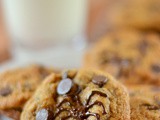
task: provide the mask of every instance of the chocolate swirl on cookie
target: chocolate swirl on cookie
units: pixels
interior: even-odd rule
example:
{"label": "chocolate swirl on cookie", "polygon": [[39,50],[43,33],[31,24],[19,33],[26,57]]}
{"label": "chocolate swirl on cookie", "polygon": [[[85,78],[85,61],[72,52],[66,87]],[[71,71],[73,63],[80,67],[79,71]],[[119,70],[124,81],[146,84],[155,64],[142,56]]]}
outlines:
{"label": "chocolate swirl on cookie", "polygon": [[[96,105],[101,107],[103,111],[102,112],[103,115],[107,114],[106,113],[105,108],[102,102],[98,101],[98,100],[90,104],[91,99],[94,95],[98,95],[102,97],[106,97],[108,96],[104,93],[99,91],[92,91],[85,104],[82,103],[80,99],[79,94],[81,91],[80,87],[76,84],[70,79],[68,78],[66,78],[62,77],[64,78],[59,84],[57,88],[57,93],[64,96],[64,99],[55,107],[57,107],[56,111],[54,115],[54,119],[58,118],[59,117],[62,119],[60,120],[65,120],[71,118],[77,119],[79,120],[83,120],[89,118],[90,116],[94,116],[97,120],[100,120],[100,114],[96,113],[93,113],[88,110],[90,109]],[[100,86],[103,86],[107,81],[106,77],[102,76],[95,76],[92,82]],[[67,116],[61,116],[61,112],[62,113],[65,112],[67,113]],[[68,107],[64,107],[63,105],[66,105],[67,103]],[[69,83],[66,83],[67,82]]]}

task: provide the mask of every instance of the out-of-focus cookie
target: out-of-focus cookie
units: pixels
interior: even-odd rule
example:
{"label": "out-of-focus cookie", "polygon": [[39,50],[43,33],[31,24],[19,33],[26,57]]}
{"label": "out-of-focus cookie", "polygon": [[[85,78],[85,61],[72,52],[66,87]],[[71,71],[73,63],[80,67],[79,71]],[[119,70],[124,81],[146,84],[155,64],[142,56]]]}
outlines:
{"label": "out-of-focus cookie", "polygon": [[50,75],[42,84],[37,90],[34,95],[27,103],[21,115],[21,120],[54,120],[85,120],[83,119],[92,120],[108,120],[106,119],[115,120],[130,120],[130,113],[129,98],[126,88],[117,81],[109,75],[98,71],[88,70],[81,70],[77,71],[73,70],[69,70],[61,75],[55,74]]}
{"label": "out-of-focus cookie", "polygon": [[100,40],[87,52],[85,57],[84,60],[84,67],[86,67],[97,68],[110,73],[114,76],[119,80],[126,83],[137,84],[145,83],[149,84],[160,85],[160,35],[156,33],[145,33],[136,31],[118,30],[120,31],[116,31],[108,33],[105,37]]}
{"label": "out-of-focus cookie", "polygon": [[10,70],[0,74],[0,113],[8,116],[17,120],[19,117],[22,110],[23,106],[28,99],[30,98],[37,87],[43,80],[44,78],[52,72],[52,70],[46,68],[41,66],[36,65],[32,65],[27,67]]}
{"label": "out-of-focus cookie", "polygon": [[108,5],[107,12],[107,20],[105,20],[114,26],[119,27],[121,27],[134,28],[142,30],[156,30],[160,31],[160,1],[158,0],[121,0],[117,1],[110,1],[110,4]]}
{"label": "out-of-focus cookie", "polygon": [[136,86],[132,86],[128,87],[130,92],[130,98],[131,114],[131,120],[160,120],[160,88],[155,86],[151,86],[147,85],[147,86],[142,85],[138,85]]}

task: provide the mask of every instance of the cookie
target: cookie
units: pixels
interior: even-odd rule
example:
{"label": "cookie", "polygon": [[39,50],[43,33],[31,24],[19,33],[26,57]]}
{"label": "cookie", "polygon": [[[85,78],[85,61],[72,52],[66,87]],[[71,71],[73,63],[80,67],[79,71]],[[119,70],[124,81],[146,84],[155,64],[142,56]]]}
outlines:
{"label": "cookie", "polygon": [[131,120],[160,120],[160,88],[158,87],[147,85],[148,86],[140,85],[135,85],[137,86],[133,86],[129,87],[130,94],[130,98],[131,114]]}
{"label": "cookie", "polygon": [[31,65],[33,66],[30,66],[22,68],[10,70],[0,74],[0,113],[16,119],[19,117],[22,110],[23,106],[28,99],[30,98],[37,87],[43,80],[48,74],[50,74],[52,70],[50,70],[44,67],[36,65]]}
{"label": "cookie", "polygon": [[33,97],[27,102],[21,115],[21,120],[40,120],[44,119],[51,120],[85,120],[83,119],[92,120],[105,120],[109,119],[114,120],[130,120],[130,114],[129,97],[126,88],[113,78],[109,74],[98,71],[90,70],[70,70],[61,74],[53,74],[48,77],[36,91]]}
{"label": "cookie", "polygon": [[121,27],[132,28],[142,30],[153,30],[160,31],[160,1],[158,0],[121,0],[117,1],[110,1],[112,2],[108,5],[107,12],[107,20],[105,21],[109,22],[109,26],[111,24],[115,27]]}
{"label": "cookie", "polygon": [[84,58],[84,67],[88,67],[100,69],[108,72],[118,79],[119,80],[127,84],[139,84],[143,83],[149,84],[160,85],[160,35],[156,33],[146,32],[132,31],[122,30],[120,31],[113,31],[109,33],[94,45],[86,54]]}

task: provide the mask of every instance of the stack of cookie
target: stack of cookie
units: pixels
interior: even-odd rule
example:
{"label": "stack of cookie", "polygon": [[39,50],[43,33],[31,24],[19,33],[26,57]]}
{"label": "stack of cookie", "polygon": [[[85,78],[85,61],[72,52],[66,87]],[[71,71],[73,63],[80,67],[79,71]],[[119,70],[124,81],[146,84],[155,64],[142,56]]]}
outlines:
{"label": "stack of cookie", "polygon": [[122,31],[116,30],[118,31],[113,31],[109,33],[103,38],[94,45],[92,47],[86,54],[84,60],[84,66],[87,68],[95,68],[109,73],[114,76],[117,80],[125,85],[128,89],[130,96],[131,118],[131,120],[160,120],[160,34],[153,32],[147,32],[132,30],[120,30]]}
{"label": "stack of cookie", "polygon": [[110,6],[108,6],[107,22],[112,25],[112,31],[109,32],[89,49],[84,58],[84,68],[90,68],[99,69],[112,75],[120,82],[127,87],[130,98],[130,108],[131,112],[130,117],[131,120],[160,120],[160,0],[120,0],[118,1],[110,1]]}
{"label": "stack of cookie", "polygon": [[[6,72],[1,75],[0,98],[0,108],[1,114],[5,115],[15,120],[145,120],[160,120],[160,88],[147,81],[145,85],[139,84],[134,84],[134,85],[127,83],[125,87],[121,82],[122,78],[118,76],[119,80],[117,80],[109,74],[107,72],[103,72],[96,69],[90,69],[68,70],[62,73],[58,72],[58,73],[43,67],[39,66],[33,66]],[[128,77],[124,76],[124,78],[130,78]],[[133,78],[136,75],[132,75]]]}
{"label": "stack of cookie", "polygon": [[110,74],[101,72],[97,70],[89,70],[84,69],[78,70],[69,70],[62,73],[57,73],[53,70],[48,69],[41,66],[28,66],[30,67],[21,68],[14,70],[8,71],[1,74],[0,79],[1,83],[0,88],[0,110],[2,115],[5,115],[15,120],[77,120],[105,120],[109,119],[118,120],[130,120],[130,112],[129,95],[127,89],[118,81],[113,78]]}

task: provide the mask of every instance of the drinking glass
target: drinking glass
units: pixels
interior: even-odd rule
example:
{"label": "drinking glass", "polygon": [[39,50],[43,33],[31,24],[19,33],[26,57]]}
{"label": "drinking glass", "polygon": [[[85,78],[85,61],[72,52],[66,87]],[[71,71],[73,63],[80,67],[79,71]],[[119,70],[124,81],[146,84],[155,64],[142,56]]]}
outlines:
{"label": "drinking glass", "polygon": [[8,33],[12,42],[12,52],[14,61],[19,64],[20,63],[33,62],[45,64],[54,64],[59,66],[57,67],[70,67],[69,63],[71,59],[77,58],[77,63],[75,63],[75,66],[79,66],[79,62],[81,58],[82,51],[86,44],[86,38],[85,31],[87,18],[88,8],[88,0],[2,0],[4,14],[7,30],[8,28]]}

